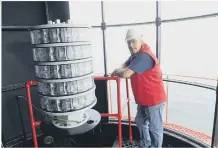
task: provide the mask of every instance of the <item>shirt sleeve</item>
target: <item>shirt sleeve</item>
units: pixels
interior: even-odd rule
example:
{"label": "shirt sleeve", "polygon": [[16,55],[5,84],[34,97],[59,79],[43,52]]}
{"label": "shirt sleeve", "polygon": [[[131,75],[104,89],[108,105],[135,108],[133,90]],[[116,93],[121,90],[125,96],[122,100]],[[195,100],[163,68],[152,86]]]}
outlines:
{"label": "shirt sleeve", "polygon": [[135,58],[130,64],[128,67],[133,71],[137,73],[141,74],[145,71],[149,70],[153,68],[155,64],[155,61],[153,59],[149,54],[145,53],[142,53],[138,54]]}

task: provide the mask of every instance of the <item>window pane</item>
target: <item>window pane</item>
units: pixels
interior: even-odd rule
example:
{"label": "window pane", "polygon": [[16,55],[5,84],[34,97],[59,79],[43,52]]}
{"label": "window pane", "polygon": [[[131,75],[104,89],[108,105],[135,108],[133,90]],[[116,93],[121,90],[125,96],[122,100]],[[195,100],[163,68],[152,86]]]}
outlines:
{"label": "window pane", "polygon": [[218,29],[214,29],[218,27],[218,17],[213,17],[215,18],[211,18],[196,20],[188,21],[173,23],[162,24],[162,38],[161,65],[164,72],[165,73],[177,74],[182,75],[188,75],[202,77],[217,78],[218,72],[217,63],[218,65],[218,57],[217,59],[218,52],[217,48],[218,48],[217,42],[218,34]]}
{"label": "window pane", "polygon": [[186,85],[181,84],[169,83],[168,86],[168,96],[169,94],[168,101],[169,102],[168,109],[168,123],[172,123],[178,125],[180,125],[193,130],[196,131],[203,133],[209,136],[212,136],[213,120],[214,116],[215,102],[216,97],[214,92],[215,91],[202,88]]}
{"label": "window pane", "polygon": [[[109,93],[109,100],[111,96],[112,101],[108,101],[109,103],[109,108],[110,112],[112,108],[112,114],[113,113],[117,113],[118,109],[117,111],[117,83],[114,81],[109,81],[108,84],[109,82],[108,92],[112,92],[111,93],[111,94]],[[126,81],[125,79],[121,79],[120,87],[121,93],[121,104],[122,112],[123,116],[128,116],[127,100]],[[135,101],[132,91],[130,80],[128,80],[129,89],[130,101],[130,106],[131,116],[135,117],[137,110],[137,103],[136,105]],[[112,107],[111,106],[112,103]]]}
{"label": "window pane", "polygon": [[98,29],[93,29],[92,27],[92,50],[93,56],[94,72],[95,74],[99,73],[103,74],[104,72],[104,61],[103,48],[103,44],[102,33],[101,29],[97,28]]}
{"label": "window pane", "polygon": [[218,1],[161,1],[161,18],[164,19],[168,19],[184,17],[188,17],[192,16],[208,14],[213,13],[218,13]]}
{"label": "window pane", "polygon": [[156,11],[156,2],[154,1],[131,1],[119,2],[112,1],[114,2],[106,1],[104,2],[105,14],[105,20],[107,24],[112,24],[131,23],[141,22],[154,21],[155,19]]}
{"label": "window pane", "polygon": [[70,9],[70,18],[77,24],[91,24],[92,26],[95,25],[101,25],[101,2],[99,1],[84,1],[86,2],[80,1],[69,1]]}
{"label": "window pane", "polygon": [[[125,41],[126,31],[131,27],[120,27],[118,28],[107,28],[106,31],[106,47],[107,53],[108,71],[109,73],[113,72],[114,69],[119,67],[122,64],[129,58],[130,54],[128,47]],[[151,48],[155,55],[156,47],[156,42],[155,25],[145,25],[143,26],[135,26],[134,28],[138,29],[139,31],[140,29],[143,34],[143,38],[144,42],[148,44]]]}

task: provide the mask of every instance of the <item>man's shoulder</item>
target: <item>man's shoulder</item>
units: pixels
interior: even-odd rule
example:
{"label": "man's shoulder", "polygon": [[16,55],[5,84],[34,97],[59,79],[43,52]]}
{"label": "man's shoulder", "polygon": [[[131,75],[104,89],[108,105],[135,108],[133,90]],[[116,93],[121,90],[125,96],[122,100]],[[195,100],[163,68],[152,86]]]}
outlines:
{"label": "man's shoulder", "polygon": [[155,63],[153,59],[149,54],[145,53],[140,53],[136,55],[135,56],[134,60],[131,63],[129,67],[129,68],[135,72],[140,73],[138,74],[142,74],[145,71],[152,69]]}
{"label": "man's shoulder", "polygon": [[135,54],[135,58],[140,59],[150,59],[150,60],[154,58],[150,57],[152,56],[145,52],[139,52],[136,56]]}

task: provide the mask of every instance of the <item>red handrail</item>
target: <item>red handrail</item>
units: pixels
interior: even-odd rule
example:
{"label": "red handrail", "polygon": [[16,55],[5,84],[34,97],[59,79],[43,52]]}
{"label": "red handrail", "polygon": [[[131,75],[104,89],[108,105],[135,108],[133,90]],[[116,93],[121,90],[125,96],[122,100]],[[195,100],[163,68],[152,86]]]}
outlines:
{"label": "red handrail", "polygon": [[34,117],[32,106],[31,96],[30,89],[31,86],[37,85],[37,82],[35,81],[28,81],[26,84],[26,90],[28,102],[29,113],[31,122],[31,125],[33,137],[34,147],[37,148],[38,148],[37,136],[35,127],[40,125],[40,122],[35,122]]}
{"label": "red handrail", "polygon": [[112,105],[111,90],[111,85],[110,80],[108,84],[109,86],[109,97],[108,95],[110,104],[109,113],[112,113],[113,110]]}
{"label": "red handrail", "polygon": [[105,77],[97,76],[96,75],[95,80],[116,80],[117,84],[117,101],[118,113],[116,114],[112,114],[102,113],[101,116],[104,117],[117,117],[118,119],[118,131],[119,147],[121,148],[122,146],[122,126],[121,122],[122,118],[121,106],[121,102],[120,87],[120,78],[118,77]]}
{"label": "red handrail", "polygon": [[126,78],[126,85],[127,99],[128,113],[129,128],[129,139],[131,143],[132,141],[132,133],[131,120],[130,106],[130,101],[129,88],[128,78]]}
{"label": "red handrail", "polygon": [[[120,85],[120,78],[118,77],[107,77],[97,76],[93,78],[96,80],[115,80],[117,83],[117,101],[118,113],[116,114],[102,113],[101,116],[104,117],[117,117],[118,119],[118,129],[119,147],[121,148],[122,146],[122,127],[121,122],[122,118],[121,105]],[[37,85],[38,82],[36,81],[28,81],[26,84],[26,90],[28,102],[29,112],[30,119],[31,121],[31,125],[33,137],[34,147],[37,148],[38,148],[38,144],[36,131],[35,127],[40,125],[41,124],[40,120],[39,122],[35,122],[34,117],[34,113],[33,113],[31,97],[31,92],[30,90],[31,86]]]}
{"label": "red handrail", "polygon": [[[133,118],[135,117],[131,117],[130,110],[130,99],[129,92],[128,79],[126,79],[126,87],[128,112],[128,116],[122,116],[121,105],[120,86],[120,78],[118,77],[111,77],[95,76],[94,79],[97,80],[115,80],[117,83],[117,101],[118,113],[116,114],[112,114],[112,100],[110,97],[110,106],[111,112],[109,113],[102,113],[101,116],[104,117],[110,117],[114,118],[114,117],[118,118],[118,131],[119,143],[119,147],[122,147],[122,129],[121,120],[128,117],[129,123],[129,138],[131,143],[132,141],[132,137],[131,120],[135,119]],[[26,90],[28,102],[30,119],[31,121],[31,126],[33,135],[34,147],[37,148],[38,146],[37,138],[36,133],[35,127],[40,125],[41,124],[40,120],[39,122],[35,122],[34,120],[34,116],[32,106],[31,96],[30,89],[31,86],[37,85],[37,81],[28,81],[26,84]],[[166,123],[164,124],[167,124],[170,126],[172,124],[168,124],[168,102],[168,98],[167,97],[166,111]],[[218,80],[207,78],[202,78],[200,79],[213,80],[217,81]],[[183,76],[184,77],[196,78],[200,78],[201,77]],[[166,88],[167,95],[168,97],[168,82]],[[182,76],[180,75],[170,75],[173,76]],[[167,77],[168,79],[168,74]],[[111,93],[110,96],[111,98]],[[164,75],[166,75],[165,73]],[[202,135],[204,135],[203,133]]]}
{"label": "red handrail", "polygon": [[[169,100],[168,93],[168,82],[166,82],[166,97],[167,95],[166,102],[166,120],[165,118],[166,121],[166,125],[168,122],[168,98]],[[168,80],[168,76],[167,74],[167,78]]]}
{"label": "red handrail", "polygon": [[[126,79],[126,88],[127,98],[128,112],[128,116],[122,116],[122,119],[128,119],[129,123],[129,129],[130,141],[132,140],[131,125],[131,120],[134,120],[135,117],[132,117],[130,114],[129,94],[128,83],[128,79]],[[169,88],[168,88],[169,86],[167,81],[166,84],[166,92],[167,96],[166,103],[166,116],[165,118],[166,122],[164,123],[165,127],[172,127],[173,124],[168,124],[168,110],[169,106],[168,105],[169,101],[168,92]],[[181,126],[177,125],[178,129],[176,130],[184,130],[184,128],[187,132],[188,130],[194,135],[200,135],[200,137],[207,137],[207,141],[211,139],[210,137],[201,133],[193,131]],[[211,78],[207,78],[191,76],[174,75],[172,74],[162,74],[168,76],[166,77],[168,80],[169,76],[187,77],[190,78],[195,78],[207,80],[218,81],[215,79]],[[112,103],[110,104],[111,106],[112,108]],[[111,97],[111,94],[110,95]]]}

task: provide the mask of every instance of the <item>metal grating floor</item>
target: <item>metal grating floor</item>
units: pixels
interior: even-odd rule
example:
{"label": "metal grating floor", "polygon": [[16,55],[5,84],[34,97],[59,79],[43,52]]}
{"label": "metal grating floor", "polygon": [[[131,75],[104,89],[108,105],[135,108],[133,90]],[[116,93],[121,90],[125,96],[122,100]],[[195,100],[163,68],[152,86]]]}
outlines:
{"label": "metal grating floor", "polygon": [[[124,138],[122,142],[122,147],[125,148],[138,148],[139,146],[139,142],[134,140],[133,139],[132,143],[130,142],[128,138]],[[118,137],[114,142],[112,147],[114,148],[117,147],[115,148],[119,147],[119,142]]]}

